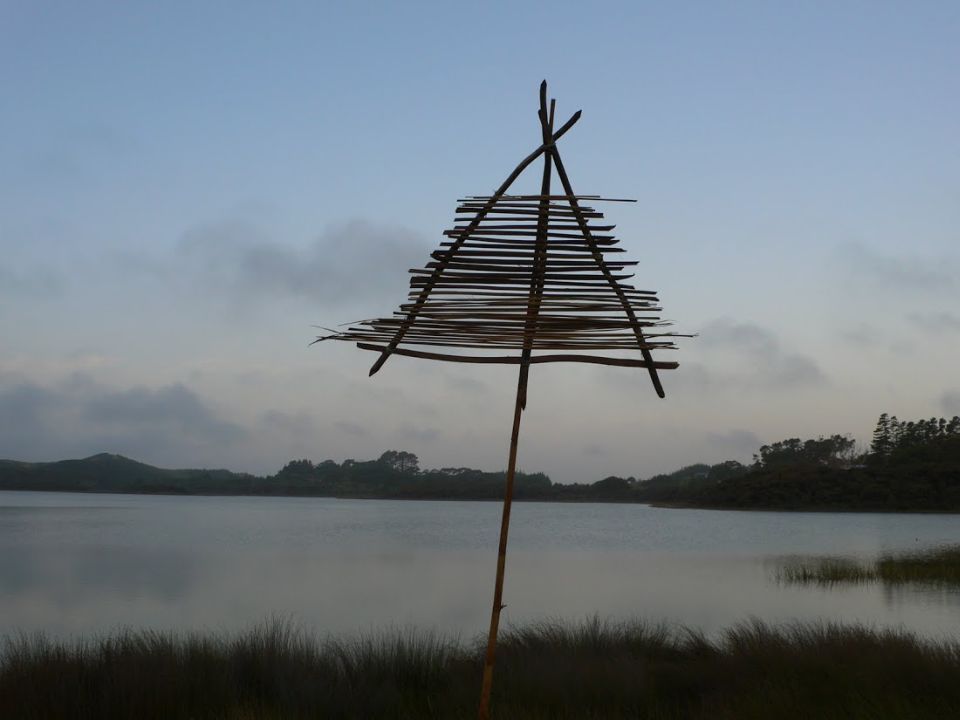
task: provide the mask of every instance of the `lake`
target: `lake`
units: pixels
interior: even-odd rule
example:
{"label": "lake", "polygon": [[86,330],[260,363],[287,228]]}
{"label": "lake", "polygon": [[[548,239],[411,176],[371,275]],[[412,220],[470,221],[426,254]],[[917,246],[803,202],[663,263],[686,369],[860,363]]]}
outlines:
{"label": "lake", "polygon": [[[315,632],[345,634],[391,627],[432,627],[469,639],[486,629],[492,595],[501,505],[491,502],[343,500],[318,498],[185,497],[0,491],[0,634],[40,631],[59,636],[103,632],[125,626],[165,629],[236,630],[275,616],[290,618]],[[870,557],[882,551],[913,550],[959,540],[960,516],[929,514],[788,513],[661,509],[641,505],[532,503],[514,503],[507,563],[503,621],[517,623],[546,618],[645,618],[687,624],[712,632],[751,617],[770,621],[827,619],[906,628],[928,636],[957,635],[960,627],[960,592],[939,590],[893,589],[876,584],[829,589],[778,585],[773,574],[778,556],[823,554]]]}

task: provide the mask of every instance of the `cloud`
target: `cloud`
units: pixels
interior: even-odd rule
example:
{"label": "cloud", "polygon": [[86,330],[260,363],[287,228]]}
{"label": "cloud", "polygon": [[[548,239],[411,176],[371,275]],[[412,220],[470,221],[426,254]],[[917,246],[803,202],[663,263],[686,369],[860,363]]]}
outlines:
{"label": "cloud", "polygon": [[702,353],[704,361],[691,363],[678,372],[679,384],[703,388],[720,385],[735,388],[790,389],[822,385],[826,383],[826,377],[815,360],[806,355],[784,349],[776,333],[757,324],[721,318],[708,323],[700,330],[697,351]]}
{"label": "cloud", "polygon": [[266,431],[302,440],[309,439],[316,436],[317,426],[313,416],[304,411],[291,413],[275,410],[268,410],[259,416],[259,426]]}
{"label": "cloud", "polygon": [[599,444],[593,443],[589,443],[583,447],[582,452],[585,456],[596,457],[606,454],[607,451],[605,447]]}
{"label": "cloud", "polygon": [[854,273],[867,280],[882,286],[886,291],[907,290],[933,291],[954,289],[957,285],[957,278],[960,271],[960,262],[956,257],[946,256],[940,258],[901,255],[897,256],[886,255],[859,244],[848,244],[841,250],[844,260]]}
{"label": "cloud", "polygon": [[454,391],[470,395],[487,395],[491,392],[487,384],[482,381],[464,375],[444,373],[442,378],[445,387]]}
{"label": "cloud", "polygon": [[134,428],[154,428],[166,426],[175,426],[186,434],[205,437],[216,442],[229,442],[238,438],[237,425],[217,419],[213,414],[194,393],[180,383],[156,389],[139,387],[118,391],[98,392],[84,399],[82,407],[84,419],[102,427],[122,428],[126,430]]}
{"label": "cloud", "polygon": [[185,233],[179,246],[180,261],[187,263],[193,272],[199,273],[207,285],[218,286],[239,298],[262,297],[308,299],[330,305],[350,305],[374,299],[389,299],[392,306],[404,299],[408,267],[422,267],[428,260],[429,248],[424,238],[405,228],[384,226],[357,220],[329,227],[306,247],[275,241],[253,224],[241,221],[230,221],[192,229]]}
{"label": "cloud", "polygon": [[907,316],[907,320],[921,328],[932,333],[955,332],[960,332],[960,315],[944,311],[939,312],[921,313],[912,313]]}
{"label": "cloud", "polygon": [[180,383],[158,388],[137,387],[122,389],[108,388],[80,374],[47,386],[29,382],[0,383],[0,458],[47,460],[90,455],[103,451],[116,452],[142,460],[166,465],[216,462],[223,452],[247,439],[247,431],[235,423],[222,419],[192,391]]}
{"label": "cloud", "polygon": [[[734,321],[727,318],[720,318],[708,322],[701,327],[696,340],[685,346],[679,370],[661,375],[668,394],[675,392],[689,396],[733,392],[739,393],[788,391],[825,386],[828,382],[828,378],[815,360],[810,356],[784,348],[777,334],[769,329],[755,323]],[[614,387],[622,387],[621,375],[604,368],[597,371],[608,384]],[[646,377],[638,374],[633,377],[647,384]]]}
{"label": "cloud", "polygon": [[356,437],[364,437],[369,434],[366,428],[358,424],[345,421],[334,421],[334,427],[342,433],[348,435]]}
{"label": "cloud", "polygon": [[725,452],[741,456],[748,456],[755,452],[763,443],[757,435],[751,431],[740,429],[735,429],[725,432],[706,432],[706,438],[709,443]]}
{"label": "cloud", "polygon": [[865,324],[861,324],[856,327],[841,331],[839,335],[842,340],[848,344],[862,348],[872,348],[883,344],[886,339],[889,339],[889,333],[885,334],[880,330],[872,325]]}
{"label": "cloud", "polygon": [[403,424],[397,430],[397,435],[402,441],[426,444],[432,443],[440,437],[441,433],[435,428],[415,426],[410,424]]}
{"label": "cloud", "polygon": [[960,391],[956,390],[947,391],[942,394],[940,400],[940,406],[945,413],[950,416],[960,415]]}
{"label": "cloud", "polygon": [[48,297],[58,297],[62,294],[64,287],[64,279],[59,273],[49,268],[17,269],[8,266],[0,265],[0,297],[20,297],[30,299],[40,299]]}

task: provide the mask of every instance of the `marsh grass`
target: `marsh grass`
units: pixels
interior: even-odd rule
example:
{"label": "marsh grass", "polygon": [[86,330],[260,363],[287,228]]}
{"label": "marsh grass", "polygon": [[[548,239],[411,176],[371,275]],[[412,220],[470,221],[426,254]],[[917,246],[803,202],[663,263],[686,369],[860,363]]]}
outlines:
{"label": "marsh grass", "polygon": [[[739,625],[711,640],[695,630],[639,622],[613,623],[593,620],[578,624],[545,623],[507,629],[500,640],[494,694],[494,714],[500,720],[644,718],[657,719],[960,717],[960,646],[926,641],[904,633],[831,625],[793,625],[774,627],[755,622]],[[7,640],[0,656],[0,717],[28,720],[36,718],[134,718],[275,720],[290,718],[474,718],[482,664],[482,642],[461,643],[434,633],[392,632],[351,640],[317,639],[285,622],[274,622],[239,635],[181,635],[131,630],[82,642],[58,642],[35,635]]]}
{"label": "marsh grass", "polygon": [[876,562],[876,573],[882,581],[892,583],[915,583],[949,585],[960,587],[960,546],[953,545],[915,553],[896,555],[885,554]]}
{"label": "marsh grass", "polygon": [[786,558],[778,560],[775,576],[778,581],[787,584],[811,584],[823,586],[877,582],[892,585],[915,585],[960,588],[960,546],[953,545],[902,553],[887,553],[872,561],[858,561],[845,558],[829,557],[807,558]]}

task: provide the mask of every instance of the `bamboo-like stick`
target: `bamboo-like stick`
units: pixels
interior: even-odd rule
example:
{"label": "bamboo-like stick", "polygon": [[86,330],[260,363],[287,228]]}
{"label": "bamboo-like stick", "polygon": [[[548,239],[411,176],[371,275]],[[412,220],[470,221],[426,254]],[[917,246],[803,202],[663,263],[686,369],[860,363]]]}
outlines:
{"label": "bamboo-like stick", "polygon": [[[521,364],[521,356],[470,356],[435,353],[413,350],[406,348],[397,348],[393,352],[398,355],[416,358],[467,363],[490,364]],[[552,362],[578,362],[613,366],[643,368],[647,367],[646,361],[640,359],[608,357],[589,355],[578,355],[559,354],[555,355],[541,355],[533,356],[530,360],[531,365]],[[656,368],[666,370],[678,368],[678,363],[674,361],[654,361]],[[357,343],[359,349],[382,352],[385,346],[368,343]]]}
{"label": "bamboo-like stick", "polygon": [[496,644],[500,615],[503,605],[503,581],[505,569],[506,552],[516,464],[520,423],[522,412],[522,401],[526,393],[527,366],[521,365],[518,381],[516,402],[511,437],[504,500],[503,504],[493,605],[485,659],[478,716],[479,720],[489,720],[489,712]]}
{"label": "bamboo-like stick", "polygon": [[546,80],[540,85],[540,102],[539,117],[541,125],[543,145],[549,149],[544,155],[544,163],[538,221],[536,234],[535,257],[530,282],[529,300],[518,382],[515,412],[510,449],[502,518],[495,588],[484,668],[478,717],[482,720],[489,720],[489,707],[500,613],[503,607],[502,600],[505,565],[520,421],[522,413],[526,406],[528,380],[532,346],[536,330],[541,298],[543,292],[548,240],[548,216],[551,174],[553,169],[550,149],[553,136],[552,128],[555,105],[552,101],[548,117],[546,98]]}

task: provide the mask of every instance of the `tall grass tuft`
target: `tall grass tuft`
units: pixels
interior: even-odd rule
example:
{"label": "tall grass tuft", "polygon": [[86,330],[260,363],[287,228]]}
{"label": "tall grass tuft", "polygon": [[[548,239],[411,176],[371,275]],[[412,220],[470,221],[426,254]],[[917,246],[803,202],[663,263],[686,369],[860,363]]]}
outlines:
{"label": "tall grass tuft", "polygon": [[[576,624],[549,622],[507,629],[498,650],[493,709],[498,720],[639,718],[652,720],[786,718],[960,718],[960,644],[924,641],[907,633],[825,624],[799,624],[774,627],[758,622],[741,623],[712,640],[691,629],[640,622],[608,622],[595,619]],[[431,632],[396,631],[349,640],[315,638],[288,622],[271,622],[237,635],[177,634],[130,630],[85,641],[61,642],[35,635],[7,639],[0,652],[0,717],[27,720],[51,718],[113,720],[133,718],[276,720],[292,718],[454,719],[475,717],[483,652],[482,638],[464,644]]]}
{"label": "tall grass tuft", "polygon": [[812,584],[826,586],[848,583],[882,582],[889,585],[904,585],[909,584],[948,587],[960,587],[960,546],[952,545],[911,552],[884,554],[874,561],[866,562],[834,557],[804,558],[784,558],[779,561],[775,574],[777,581],[788,584]]}
{"label": "tall grass tuft", "polygon": [[876,564],[876,573],[881,580],[890,583],[912,583],[960,586],[960,546],[953,545],[905,554],[886,554],[880,557]]}

